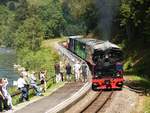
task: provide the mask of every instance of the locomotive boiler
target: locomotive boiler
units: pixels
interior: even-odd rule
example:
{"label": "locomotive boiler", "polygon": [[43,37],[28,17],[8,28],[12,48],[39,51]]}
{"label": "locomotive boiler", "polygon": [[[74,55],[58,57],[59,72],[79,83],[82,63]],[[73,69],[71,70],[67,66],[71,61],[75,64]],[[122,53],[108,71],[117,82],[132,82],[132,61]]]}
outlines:
{"label": "locomotive boiler", "polygon": [[122,63],[123,57],[123,53],[120,47],[108,41],[99,40],[95,39],[90,39],[82,38],[82,36],[70,36],[69,38],[68,45],[68,49],[86,61],[88,64],[92,73],[92,88],[93,90],[102,89],[122,89],[124,79],[123,78],[123,67]]}

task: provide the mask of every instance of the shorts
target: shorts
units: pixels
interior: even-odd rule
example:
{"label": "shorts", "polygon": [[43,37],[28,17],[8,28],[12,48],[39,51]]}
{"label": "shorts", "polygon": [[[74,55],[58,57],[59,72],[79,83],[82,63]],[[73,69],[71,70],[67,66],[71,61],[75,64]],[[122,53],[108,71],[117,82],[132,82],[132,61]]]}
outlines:
{"label": "shorts", "polygon": [[41,80],[41,84],[44,84],[44,80]]}

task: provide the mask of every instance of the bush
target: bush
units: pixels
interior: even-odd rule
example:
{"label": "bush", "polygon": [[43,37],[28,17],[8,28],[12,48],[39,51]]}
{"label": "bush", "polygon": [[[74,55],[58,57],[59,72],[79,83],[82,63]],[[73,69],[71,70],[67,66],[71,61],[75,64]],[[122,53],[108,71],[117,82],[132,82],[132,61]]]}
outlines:
{"label": "bush", "polygon": [[22,65],[24,67],[30,70],[35,70],[33,71],[39,72],[41,70],[47,70],[47,74],[51,76],[55,75],[54,74],[54,63],[59,60],[59,55],[53,51],[49,48],[42,48],[39,50],[35,52],[32,51],[26,48],[22,49],[18,52],[18,63]]}

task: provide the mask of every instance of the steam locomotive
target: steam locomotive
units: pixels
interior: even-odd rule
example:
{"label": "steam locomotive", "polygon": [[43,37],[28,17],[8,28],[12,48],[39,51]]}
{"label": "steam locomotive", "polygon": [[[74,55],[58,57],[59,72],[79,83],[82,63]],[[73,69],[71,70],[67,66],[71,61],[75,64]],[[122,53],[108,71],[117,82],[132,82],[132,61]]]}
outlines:
{"label": "steam locomotive", "polygon": [[105,41],[94,39],[90,39],[82,38],[82,36],[70,36],[68,42],[68,49],[86,61],[89,66],[92,73],[92,88],[93,90],[102,89],[122,89],[124,79],[123,78],[123,67],[122,63],[123,57],[123,52],[122,52],[121,48],[114,44],[109,42],[110,41]]}

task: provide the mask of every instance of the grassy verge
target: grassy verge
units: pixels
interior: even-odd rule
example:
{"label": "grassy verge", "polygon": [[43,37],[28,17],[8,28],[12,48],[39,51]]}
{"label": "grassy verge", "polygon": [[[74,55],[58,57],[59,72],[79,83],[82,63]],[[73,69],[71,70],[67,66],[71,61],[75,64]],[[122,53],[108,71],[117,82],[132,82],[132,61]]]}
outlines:
{"label": "grassy verge", "polygon": [[[135,87],[138,87],[149,90],[150,92],[150,80],[148,79],[146,79],[142,77],[134,75],[129,75],[125,76],[126,80],[129,81],[131,82],[129,82],[130,84],[131,85]],[[148,93],[148,95],[144,94],[141,98],[143,98],[144,101],[142,102],[144,103],[140,104],[144,106],[141,106],[142,108],[143,113],[150,113],[150,97]]]}
{"label": "grassy verge", "polygon": [[49,48],[54,48],[55,44],[62,41],[66,41],[66,38],[64,37],[62,38],[58,38],[46,40],[42,42],[42,47]]}
{"label": "grassy verge", "polygon": [[144,99],[144,109],[145,113],[150,113],[150,96],[148,97],[149,96],[145,96]]}

